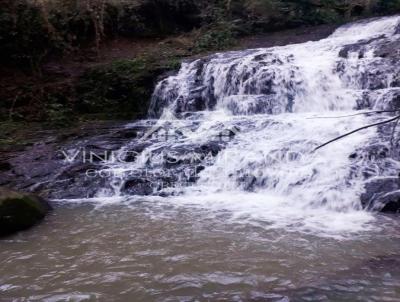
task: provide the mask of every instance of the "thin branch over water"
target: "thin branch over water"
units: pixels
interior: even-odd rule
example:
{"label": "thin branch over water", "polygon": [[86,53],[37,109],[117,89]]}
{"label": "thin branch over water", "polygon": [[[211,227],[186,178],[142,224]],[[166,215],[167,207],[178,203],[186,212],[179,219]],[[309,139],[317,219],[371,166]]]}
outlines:
{"label": "thin branch over water", "polygon": [[362,130],[377,126],[385,124],[392,122],[397,121],[400,119],[400,115],[397,116],[391,119],[377,123],[361,127],[350,132],[340,136],[321,145],[314,149],[313,152],[314,152],[334,142],[351,135]]}

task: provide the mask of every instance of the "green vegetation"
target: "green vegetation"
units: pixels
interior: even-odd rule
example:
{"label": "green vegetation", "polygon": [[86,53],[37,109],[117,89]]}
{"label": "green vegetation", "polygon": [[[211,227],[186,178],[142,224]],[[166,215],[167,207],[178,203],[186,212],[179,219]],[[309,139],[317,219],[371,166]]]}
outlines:
{"label": "green vegetation", "polygon": [[[205,28],[206,32],[198,43],[199,50],[210,47],[210,50],[230,45],[236,34],[251,33],[257,31],[266,31],[302,25],[342,22],[361,15],[392,13],[400,10],[400,0],[360,0],[356,1],[334,0],[303,0],[299,1],[289,0],[222,0],[212,1],[176,0],[63,0],[5,0],[0,10],[0,57],[4,63],[11,63],[36,69],[44,59],[56,55],[61,55],[92,43],[98,47],[102,41],[118,36],[131,37],[163,37],[190,31],[197,28]],[[233,30],[234,24],[240,24],[239,28]]]}
{"label": "green vegetation", "polygon": [[[232,48],[241,36],[309,25],[340,23],[366,16],[396,13],[400,11],[400,0],[217,0],[197,1],[193,0],[3,0],[0,10],[0,66],[23,74],[23,79],[15,84],[13,75],[0,92],[0,117],[5,121],[43,121],[52,126],[67,125],[87,114],[101,118],[129,118],[144,115],[154,84],[162,73],[177,69],[182,58]],[[134,44],[146,39],[154,44],[163,39],[175,45],[160,45],[160,49],[144,50],[131,57],[99,64],[89,64],[94,61],[101,62],[101,48],[114,39],[129,39]],[[61,61],[65,56],[83,56],[84,67],[73,75],[61,75],[61,79],[47,78],[43,67],[48,62]]]}
{"label": "green vegetation", "polygon": [[131,60],[119,60],[104,66],[88,70],[80,79],[77,88],[77,103],[75,108],[77,111],[85,114],[90,113],[100,113],[114,117],[130,118],[135,117],[142,116],[146,113],[152,90],[159,76],[167,71],[178,67],[176,60],[155,58],[151,57],[143,57]]}
{"label": "green vegetation", "polygon": [[234,45],[235,43],[235,38],[237,34],[229,23],[223,23],[209,30],[204,32],[195,43],[194,50],[197,54],[198,53],[215,50],[223,50]]}

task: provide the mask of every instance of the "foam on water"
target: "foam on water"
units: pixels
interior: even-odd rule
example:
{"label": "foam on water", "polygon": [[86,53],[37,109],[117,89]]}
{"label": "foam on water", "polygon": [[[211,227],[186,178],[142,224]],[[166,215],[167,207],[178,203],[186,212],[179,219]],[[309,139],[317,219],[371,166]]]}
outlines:
{"label": "foam on water", "polygon": [[[161,117],[154,127],[166,127],[183,130],[182,138],[172,142],[162,140],[153,142],[134,163],[113,165],[109,168],[122,174],[115,183],[115,191],[106,193],[120,200],[121,190],[127,171],[149,167],[149,157],[152,152],[163,149],[167,150],[190,144],[206,143],[224,129],[238,129],[234,137],[215,158],[204,164],[205,168],[194,186],[165,189],[169,198],[151,197],[155,200],[175,204],[195,205],[218,211],[229,210],[234,220],[247,222],[262,221],[268,228],[295,228],[322,234],[356,232],[369,229],[367,224],[374,219],[372,214],[362,210],[359,198],[364,189],[365,180],[359,172],[368,162],[353,163],[348,156],[378,136],[375,128],[364,130],[313,153],[314,148],[340,135],[362,126],[384,120],[385,116],[358,115],[345,118],[334,118],[338,116],[354,115],[358,102],[366,90],[359,76],[361,70],[374,60],[373,48],[369,49],[362,58],[351,54],[345,59],[338,54],[346,45],[383,36],[393,40],[395,29],[400,20],[397,16],[360,22],[342,27],[329,37],[320,41],[279,47],[216,54],[210,57],[183,64],[178,74],[160,82],[155,89],[149,115]],[[384,108],[387,100],[382,92],[375,92],[380,95],[369,109]],[[347,68],[338,73],[339,63],[344,64]],[[392,75],[387,73],[388,84]],[[386,174],[397,172],[389,169]],[[150,198],[141,196],[136,199]]]}

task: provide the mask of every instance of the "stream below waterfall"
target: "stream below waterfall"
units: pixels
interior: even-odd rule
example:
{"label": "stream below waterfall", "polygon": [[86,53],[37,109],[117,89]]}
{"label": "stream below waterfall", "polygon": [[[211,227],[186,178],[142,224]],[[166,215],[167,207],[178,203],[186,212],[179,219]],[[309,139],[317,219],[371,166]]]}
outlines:
{"label": "stream below waterfall", "polygon": [[[389,126],[371,127],[317,150],[318,146],[355,129],[393,118],[393,109],[400,107],[400,64],[396,57],[400,44],[400,16],[394,16],[361,21],[340,27],[328,38],[317,41],[278,47],[219,53],[197,60],[183,63],[178,73],[159,82],[153,94],[148,119],[129,123],[123,128],[134,133],[103,163],[92,163],[83,183],[77,178],[53,179],[48,186],[54,200],[55,211],[37,228],[0,240],[0,301],[328,301],[400,301],[400,222],[398,214],[383,214],[388,208],[388,198],[400,192],[400,159],[398,134]],[[64,150],[74,160],[81,159],[82,147],[75,143]]]}
{"label": "stream below waterfall", "polygon": [[2,241],[0,247],[0,301],[158,301],[395,301],[400,301],[400,234],[398,221],[390,217],[380,216],[370,225],[375,231],[355,234],[345,240],[302,233],[281,228],[267,229],[268,221],[256,220],[251,224],[233,220],[231,211],[213,211],[199,207],[185,207],[151,201],[131,202],[125,201],[124,205],[110,205],[95,209],[90,205],[59,205],[44,223],[33,229]]}

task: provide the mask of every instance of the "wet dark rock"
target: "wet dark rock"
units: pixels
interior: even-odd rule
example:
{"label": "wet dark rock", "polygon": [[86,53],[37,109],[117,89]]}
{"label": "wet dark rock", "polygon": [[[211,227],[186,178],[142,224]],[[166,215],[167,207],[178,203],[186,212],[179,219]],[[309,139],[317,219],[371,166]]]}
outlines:
{"label": "wet dark rock", "polygon": [[86,173],[87,171],[100,169],[101,166],[98,165],[93,163],[75,163],[75,164],[68,166],[65,170],[61,172],[58,178],[59,179],[73,178],[74,177],[79,174]]}
{"label": "wet dark rock", "polygon": [[257,182],[257,178],[254,175],[248,174],[242,176],[237,179],[238,184],[245,190],[250,192],[254,190]]}
{"label": "wet dark rock", "polygon": [[177,113],[191,111],[201,111],[206,109],[206,106],[204,101],[200,96],[196,97],[193,97],[186,101],[187,100],[179,99],[181,100],[177,102],[178,106]]}
{"label": "wet dark rock", "polygon": [[197,165],[199,166],[196,166],[195,170],[196,174],[198,174],[204,170],[205,170],[205,167],[201,165]]}
{"label": "wet dark rock", "polygon": [[339,57],[344,58],[349,58],[350,53],[358,53],[358,58],[363,58],[365,54],[366,48],[366,46],[371,44],[374,42],[384,39],[384,36],[380,36],[372,39],[360,41],[356,43],[352,44],[346,45],[341,49],[339,53]]}
{"label": "wet dark rock", "polygon": [[181,165],[183,170],[184,166],[189,166],[202,163],[200,162],[209,155],[209,150],[203,150],[200,146],[192,144],[183,145],[174,147],[164,154],[164,164],[165,168],[170,168],[174,167],[179,168]]}
{"label": "wet dark rock", "polygon": [[203,71],[206,65],[214,56],[210,56],[193,61],[196,67],[196,71],[189,91],[185,96],[179,94],[178,87],[178,84],[175,89],[169,90],[169,80],[167,79],[161,82],[153,95],[153,99],[150,108],[150,116],[155,117],[159,117],[166,106],[173,100],[175,100],[175,113],[180,114],[180,113],[202,111],[206,109],[213,109],[216,103],[216,100],[213,91],[213,83],[207,83],[206,87],[203,82]]}
{"label": "wet dark rock", "polygon": [[400,55],[400,40],[397,40],[393,41],[389,41],[384,43],[380,43],[378,49],[375,50],[375,56],[385,58],[392,58],[397,59]]}
{"label": "wet dark rock", "polygon": [[[377,90],[383,89],[388,87],[387,77],[386,73],[382,70],[377,68],[374,68],[362,74],[362,88],[364,89]],[[370,67],[374,67],[376,66],[372,66]]]}
{"label": "wet dark rock", "polygon": [[364,208],[371,210],[375,210],[383,212],[394,213],[400,212],[400,179],[396,177],[390,177],[386,178],[372,180],[365,185],[365,192],[361,196],[361,201]]}
{"label": "wet dark rock", "polygon": [[238,127],[231,127],[233,128],[228,128],[224,130],[221,132],[220,133],[218,139],[219,137],[219,140],[223,142],[223,141],[227,142],[231,140],[237,135],[240,130]]}
{"label": "wet dark rock", "polygon": [[112,149],[108,149],[107,146],[101,147],[100,143],[99,145],[89,145],[85,146],[84,152],[85,156],[85,160],[91,162],[106,162],[110,160],[111,159],[113,155],[113,151],[117,150],[119,148]]}
{"label": "wet dark rock", "polygon": [[199,87],[198,87],[190,91],[190,94],[193,96],[197,94],[198,96],[202,95],[200,94],[207,89],[207,86],[201,86]]}
{"label": "wet dark rock", "polygon": [[137,158],[143,151],[143,150],[151,144],[148,143],[139,143],[131,147],[123,153],[123,161],[126,162],[134,162]]}
{"label": "wet dark rock", "polygon": [[43,199],[35,195],[17,192],[1,187],[0,190],[0,236],[5,236],[31,227],[41,221],[51,209],[51,206]]}
{"label": "wet dark rock", "polygon": [[119,135],[123,138],[128,139],[136,138],[138,137],[138,133],[136,129],[128,129],[121,131],[117,134]]}
{"label": "wet dark rock", "polygon": [[359,110],[374,108],[378,110],[400,110],[400,88],[394,87],[400,83],[395,83],[396,78],[394,78],[391,86],[394,88],[387,89],[384,91],[377,91],[379,92],[371,91],[365,92],[361,98],[357,100],[357,105],[356,109]]}
{"label": "wet dark rock", "polygon": [[4,173],[3,172],[0,176],[0,186],[5,186],[10,184],[11,182],[10,178],[12,175]]}
{"label": "wet dark rock", "polygon": [[[205,165],[215,157],[223,149],[223,144],[215,142],[210,142],[202,145],[190,144],[185,144],[152,150],[152,159],[145,163],[147,168],[127,172],[126,180],[122,187],[123,194],[144,196],[145,195],[167,195],[172,193],[168,188],[177,187],[183,187],[193,185],[199,178],[199,173],[205,169]],[[135,149],[135,145],[131,148]]]}
{"label": "wet dark rock", "polygon": [[164,158],[165,166],[165,168],[169,168],[179,166],[184,164],[188,165],[191,164],[192,160],[190,157],[186,158],[172,154],[166,154]]}
{"label": "wet dark rock", "polygon": [[385,195],[380,198],[378,202],[383,205],[383,207],[380,212],[389,213],[400,213],[400,192],[393,192]]}
{"label": "wet dark rock", "polygon": [[395,31],[395,34],[400,34],[400,24],[398,24]]}
{"label": "wet dark rock", "polygon": [[268,54],[262,54],[255,56],[253,60],[257,62],[259,62],[265,60],[268,56]]}
{"label": "wet dark rock", "polygon": [[126,143],[126,139],[136,139],[142,137],[143,135],[152,125],[146,126],[147,125],[139,126],[132,126],[124,127],[121,129],[116,129],[116,130],[113,134],[113,138],[117,139],[119,141],[123,141],[121,142]]}
{"label": "wet dark rock", "polygon": [[147,179],[141,178],[134,178],[125,182],[124,186],[123,184],[122,192],[129,195],[138,195],[140,196],[153,195],[153,194],[156,188],[157,190],[158,185]]}
{"label": "wet dark rock", "polygon": [[353,153],[348,157],[351,159],[356,159],[358,157],[358,153],[355,152]]}
{"label": "wet dark rock", "polygon": [[12,167],[10,163],[8,162],[0,162],[0,171],[8,171],[12,169]]}
{"label": "wet dark rock", "polygon": [[[273,95],[263,95],[259,96],[240,96],[240,98],[236,100],[231,97],[229,102],[227,108],[232,114],[237,115],[263,114],[273,114],[276,106],[276,97]],[[269,87],[265,92],[267,93],[271,91]],[[272,83],[268,83],[267,86],[271,87]]]}
{"label": "wet dark rock", "polygon": [[384,159],[390,156],[390,151],[387,145],[383,144],[376,144],[369,146],[365,147],[362,151],[355,152],[350,155],[350,158],[353,159],[357,158],[358,159],[362,159],[370,161],[382,159]]}
{"label": "wet dark rock", "polygon": [[[339,57],[347,59],[354,52],[359,58],[363,58],[366,51],[373,49],[375,58],[376,57],[380,59],[368,61],[366,65],[361,64],[358,68],[358,80],[362,89],[375,90],[379,90],[394,87],[399,87],[400,81],[400,67],[397,63],[400,59],[400,39],[389,39],[383,36],[344,46],[339,53]],[[339,74],[344,76],[343,80],[348,80],[346,77],[346,72],[349,67],[343,60],[338,62],[336,69]],[[368,107],[368,102],[359,101],[359,107]],[[373,99],[370,102],[370,104],[377,102]]]}
{"label": "wet dark rock", "polygon": [[346,45],[339,53],[339,57],[344,58],[349,58],[349,54],[354,52],[358,52],[358,58],[363,58],[364,56],[364,50],[362,49],[362,45]]}
{"label": "wet dark rock", "polygon": [[219,144],[214,142],[210,142],[206,144],[204,144],[198,149],[196,149],[205,156],[209,155],[210,154],[215,157],[216,155],[217,157],[218,153],[224,148]]}
{"label": "wet dark rock", "polygon": [[396,90],[398,91],[393,92],[393,94],[392,94],[389,102],[388,103],[387,109],[390,110],[399,110],[400,108],[400,90]]}
{"label": "wet dark rock", "polygon": [[[125,124],[119,125],[114,123],[106,124],[100,124],[90,123],[72,131],[66,130],[65,134],[53,135],[53,132],[47,133],[40,133],[32,140],[38,142],[20,149],[11,149],[4,151],[4,157],[11,167],[8,171],[0,169],[0,183],[16,189],[39,194],[44,197],[57,199],[94,197],[100,188],[105,188],[111,176],[106,171],[102,171],[104,163],[101,157],[105,155],[106,160],[110,159],[112,152],[119,149],[128,140],[123,137],[126,132]],[[98,155],[91,160],[89,152],[93,152]],[[43,145],[42,141],[49,142]],[[70,157],[67,161],[66,154]]]}
{"label": "wet dark rock", "polygon": [[103,166],[93,163],[75,163],[75,164],[64,167],[64,170],[53,176],[50,183],[46,182],[37,184],[31,187],[35,191],[44,192],[49,191],[48,193],[51,198],[60,199],[90,198],[94,197],[100,188],[106,188],[107,181],[112,176],[106,172],[101,170]]}
{"label": "wet dark rock", "polygon": [[364,92],[360,98],[356,100],[357,104],[356,108],[355,109],[357,110],[361,110],[371,108],[373,103],[373,100],[370,99],[370,96],[368,92]]}
{"label": "wet dark rock", "polygon": [[394,75],[394,76],[390,85],[392,86],[390,87],[400,87],[400,71],[398,74]]}

